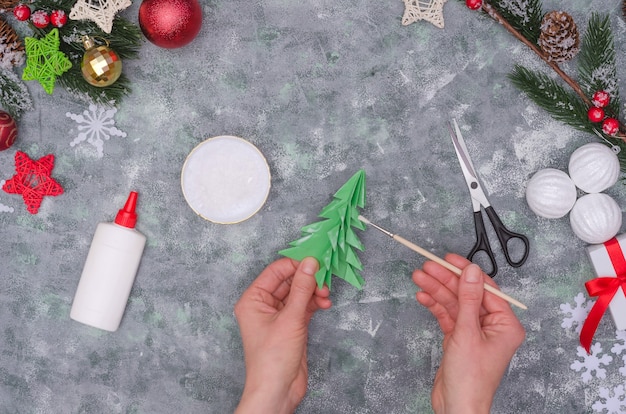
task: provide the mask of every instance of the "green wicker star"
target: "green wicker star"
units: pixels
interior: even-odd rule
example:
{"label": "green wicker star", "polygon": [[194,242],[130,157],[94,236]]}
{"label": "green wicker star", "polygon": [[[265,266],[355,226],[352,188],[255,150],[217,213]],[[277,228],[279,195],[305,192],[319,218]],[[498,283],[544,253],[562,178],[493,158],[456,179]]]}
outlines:
{"label": "green wicker star", "polygon": [[71,68],[72,64],[63,52],[59,51],[60,42],[58,29],[54,28],[44,37],[40,39],[29,37],[25,37],[26,63],[22,76],[22,80],[38,80],[44,89],[48,94],[52,94],[57,76],[59,76]]}

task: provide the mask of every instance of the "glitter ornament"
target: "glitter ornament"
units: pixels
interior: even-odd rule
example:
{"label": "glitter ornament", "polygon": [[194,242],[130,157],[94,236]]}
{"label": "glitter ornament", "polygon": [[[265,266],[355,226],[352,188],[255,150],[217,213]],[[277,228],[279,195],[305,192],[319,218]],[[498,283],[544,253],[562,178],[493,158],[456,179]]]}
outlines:
{"label": "glitter ornament", "polygon": [[482,0],[466,0],[466,5],[469,9],[474,10],[476,10],[482,7]]}
{"label": "glitter ornament", "polygon": [[526,199],[529,206],[534,213],[541,217],[552,219],[563,217],[569,212],[576,202],[577,192],[574,183],[566,173],[557,169],[551,168],[546,168],[535,173],[528,183],[526,190]]}
{"label": "glitter ornament", "polygon": [[51,12],[50,17],[50,21],[53,26],[59,28],[63,27],[67,22],[67,14],[62,10],[55,10]]}
{"label": "glitter ornament", "polygon": [[602,130],[605,134],[610,135],[615,135],[619,130],[619,122],[617,119],[613,118],[608,118],[603,121],[602,128]]}
{"label": "glitter ornament", "polygon": [[603,118],[604,120],[605,113],[603,109],[599,107],[594,106],[588,109],[588,119],[592,122],[596,123],[602,121]]}
{"label": "glitter ornament", "polygon": [[13,145],[17,136],[17,126],[15,120],[7,112],[0,110],[0,151],[6,150]]}
{"label": "glitter ornament", "polygon": [[15,17],[18,21],[25,21],[29,19],[31,15],[31,10],[28,5],[23,4],[19,4],[13,9],[13,13]]}
{"label": "glitter ornament", "polygon": [[600,244],[606,242],[617,234],[621,227],[622,221],[622,213],[620,208],[616,201],[608,195],[604,193],[596,193],[582,196],[576,202],[570,213],[570,222],[573,232],[582,240],[591,244]]}
{"label": "glitter ornament", "polygon": [[592,104],[597,107],[602,108],[606,107],[609,104],[610,100],[610,95],[605,91],[601,90],[596,92],[595,92],[592,99]]}
{"label": "glitter ornament", "polygon": [[191,42],[200,31],[202,22],[202,10],[197,0],[143,0],[140,6],[138,18],[140,27],[143,33],[148,40],[159,47],[168,48],[176,48],[184,46]]}
{"label": "glitter ornament", "polygon": [[32,14],[31,19],[31,21],[35,27],[42,29],[47,27],[50,22],[50,18],[47,12],[43,10],[37,10]]}
{"label": "glitter ornament", "polygon": [[583,191],[587,193],[598,193],[603,191],[614,185],[618,180],[620,172],[620,164],[617,155],[606,145],[597,142],[593,142],[582,146],[573,152],[570,158],[568,168],[569,175],[576,186]]}
{"label": "glitter ornament", "polygon": [[120,76],[122,71],[122,62],[116,52],[106,45],[102,45],[96,46],[94,39],[88,36],[83,36],[82,39],[86,51],[81,62],[81,71],[84,78],[89,84],[98,87],[104,87],[112,85]]}

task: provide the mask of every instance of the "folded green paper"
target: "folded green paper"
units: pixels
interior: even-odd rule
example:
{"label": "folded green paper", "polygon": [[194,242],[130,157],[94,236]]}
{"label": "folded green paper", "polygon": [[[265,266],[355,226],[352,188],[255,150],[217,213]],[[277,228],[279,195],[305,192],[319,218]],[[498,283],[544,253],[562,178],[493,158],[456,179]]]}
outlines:
{"label": "folded green paper", "polygon": [[360,274],[362,265],[354,249],[363,251],[364,247],[358,238],[353,228],[364,230],[366,226],[358,219],[359,213],[357,208],[364,208],[366,196],[365,185],[365,170],[359,170],[335,193],[332,202],[323,208],[318,217],[326,219],[305,226],[301,229],[302,237],[290,243],[290,247],[279,252],[282,255],[300,261],[307,257],[315,257],[321,266],[315,276],[318,285],[321,289],[325,283],[331,289],[331,277],[334,275],[361,289],[364,281]]}

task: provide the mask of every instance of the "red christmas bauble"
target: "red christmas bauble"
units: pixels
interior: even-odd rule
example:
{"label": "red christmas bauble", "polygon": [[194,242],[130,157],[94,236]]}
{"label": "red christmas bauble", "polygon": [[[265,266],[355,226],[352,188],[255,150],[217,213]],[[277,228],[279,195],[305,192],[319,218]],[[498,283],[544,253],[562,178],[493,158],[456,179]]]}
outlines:
{"label": "red christmas bauble", "polygon": [[198,0],[143,0],[140,6],[138,19],[141,30],[147,39],[159,47],[168,48],[176,48],[184,46],[191,42],[200,31],[202,23],[202,10]]}
{"label": "red christmas bauble", "polygon": [[602,121],[603,118],[604,120],[605,113],[603,109],[595,106],[593,106],[589,108],[588,113],[588,119],[592,122],[598,122]]}
{"label": "red christmas bauble", "polygon": [[466,5],[469,9],[474,10],[476,10],[482,7],[482,0],[466,0]]}
{"label": "red christmas bauble", "polygon": [[596,92],[595,92],[592,99],[592,104],[597,107],[603,108],[605,107],[609,104],[610,100],[610,95],[605,91],[601,90]]}
{"label": "red christmas bauble", "polygon": [[15,120],[7,112],[0,110],[0,151],[5,150],[12,146],[15,141],[17,137],[17,126]]}
{"label": "red christmas bauble", "polygon": [[608,118],[603,122],[602,127],[602,131],[607,134],[610,135],[615,135],[619,130],[619,122],[617,119],[613,118]]}
{"label": "red christmas bauble", "polygon": [[61,10],[55,10],[51,12],[50,17],[50,21],[53,26],[59,28],[63,27],[67,22],[67,15],[65,11]]}
{"label": "red christmas bauble", "polygon": [[31,9],[26,5],[24,4],[20,4],[15,7],[14,6],[13,13],[14,15],[18,21],[25,21],[29,18],[31,14]]}
{"label": "red christmas bauble", "polygon": [[37,10],[32,14],[31,19],[31,21],[35,27],[42,29],[47,27],[50,22],[50,18],[46,11],[42,10]]}

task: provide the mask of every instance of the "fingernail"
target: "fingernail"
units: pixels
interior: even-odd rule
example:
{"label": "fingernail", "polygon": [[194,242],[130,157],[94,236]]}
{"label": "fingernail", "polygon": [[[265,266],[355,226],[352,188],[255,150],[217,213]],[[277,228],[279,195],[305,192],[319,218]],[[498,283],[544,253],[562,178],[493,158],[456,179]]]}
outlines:
{"label": "fingernail", "polygon": [[318,264],[316,259],[311,257],[307,257],[301,262],[301,266],[300,267],[302,272],[309,275],[313,275],[317,272]]}
{"label": "fingernail", "polygon": [[469,283],[477,283],[481,281],[482,279],[482,272],[478,266],[474,264],[470,264],[466,269],[465,274],[465,281]]}

